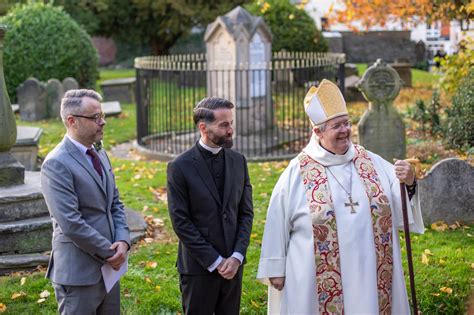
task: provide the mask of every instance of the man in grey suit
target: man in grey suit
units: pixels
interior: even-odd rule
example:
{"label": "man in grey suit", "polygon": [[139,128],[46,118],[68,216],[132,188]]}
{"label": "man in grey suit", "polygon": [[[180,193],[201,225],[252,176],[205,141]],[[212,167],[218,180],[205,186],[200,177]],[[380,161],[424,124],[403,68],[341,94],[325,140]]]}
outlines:
{"label": "man in grey suit", "polygon": [[107,294],[102,276],[101,267],[107,263],[116,271],[125,263],[130,243],[129,233],[123,205],[120,200],[110,162],[104,150],[95,150],[93,144],[102,140],[105,121],[101,106],[101,96],[93,90],[70,90],[65,94],[61,104],[61,117],[67,129],[67,133],[63,140],[46,158],[43,164],[41,174],[41,183],[43,192],[53,223],[52,251],[46,277],[51,279],[58,303],[58,309],[61,314],[120,314],[120,290],[118,281]]}

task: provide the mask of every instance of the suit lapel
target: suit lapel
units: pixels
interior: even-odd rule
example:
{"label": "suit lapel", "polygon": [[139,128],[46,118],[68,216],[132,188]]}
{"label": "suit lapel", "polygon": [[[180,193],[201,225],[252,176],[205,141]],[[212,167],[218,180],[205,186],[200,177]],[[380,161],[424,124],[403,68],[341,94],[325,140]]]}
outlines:
{"label": "suit lapel", "polygon": [[211,194],[220,206],[222,203],[219,196],[218,191],[211,174],[208,168],[204,159],[198,149],[197,144],[193,148],[193,162],[194,166],[198,172],[203,182],[204,182]]}
{"label": "suit lapel", "polygon": [[93,178],[96,183],[100,188],[104,195],[106,195],[106,193],[103,185],[102,184],[100,176],[97,173],[90,165],[86,159],[86,157],[78,150],[76,146],[65,137],[64,140],[66,147],[67,150],[71,157],[80,165],[84,168],[89,175]]}
{"label": "suit lapel", "polygon": [[225,166],[225,178],[224,195],[223,199],[224,207],[225,208],[229,199],[230,194],[233,187],[233,176],[232,172],[233,168],[233,158],[232,158],[230,150],[226,149],[224,149]]}

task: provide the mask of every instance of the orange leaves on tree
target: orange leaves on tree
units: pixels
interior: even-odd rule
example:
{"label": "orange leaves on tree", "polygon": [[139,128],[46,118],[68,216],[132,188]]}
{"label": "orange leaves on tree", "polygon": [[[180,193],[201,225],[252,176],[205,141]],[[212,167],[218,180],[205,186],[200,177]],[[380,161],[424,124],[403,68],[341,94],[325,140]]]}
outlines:
{"label": "orange leaves on tree", "polygon": [[468,20],[473,18],[474,8],[471,1],[464,0],[455,2],[440,0],[401,0],[393,1],[375,0],[371,1],[359,0],[353,0],[345,1],[339,0],[339,4],[342,4],[342,9],[336,9],[329,13],[330,20],[345,24],[348,28],[353,28],[352,21],[358,21],[367,29],[372,26],[380,25],[382,26],[390,22],[399,22],[413,24],[424,22],[439,21],[449,21],[453,19],[464,19]]}

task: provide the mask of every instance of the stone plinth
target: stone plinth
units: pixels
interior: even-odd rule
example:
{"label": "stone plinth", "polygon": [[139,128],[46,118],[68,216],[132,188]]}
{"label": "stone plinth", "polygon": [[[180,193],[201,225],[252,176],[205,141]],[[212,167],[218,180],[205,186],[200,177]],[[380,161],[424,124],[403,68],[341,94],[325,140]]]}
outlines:
{"label": "stone plinth", "polygon": [[17,161],[12,154],[8,151],[9,152],[0,152],[0,187],[6,187],[23,184],[24,176],[25,169],[22,164]]}
{"label": "stone plinth", "polygon": [[132,77],[131,78],[115,79],[103,81],[100,85],[103,92],[105,102],[106,101],[117,101],[123,103],[134,103],[135,101],[134,90],[135,92],[135,84],[136,78]]}
{"label": "stone plinth", "polygon": [[52,228],[50,216],[40,188],[40,172],[25,172],[25,184],[0,188],[0,274],[10,271],[20,269],[27,265],[33,267],[41,263],[47,262],[47,256],[41,254],[51,249],[51,242]]}
{"label": "stone plinth", "polygon": [[474,223],[474,167],[467,162],[454,158],[449,158],[441,161],[435,164],[423,179],[419,180],[418,185],[420,196],[420,203],[424,224],[429,225],[437,221],[443,221],[449,224],[455,223],[456,221],[470,224]]}
{"label": "stone plinth", "polygon": [[37,169],[38,144],[43,131],[41,128],[34,127],[18,126],[17,129],[17,138],[15,146],[11,150],[11,152],[16,159],[24,166],[26,170],[32,171],[36,171]]}
{"label": "stone plinth", "polygon": [[369,103],[369,107],[363,115],[358,125],[359,139],[359,144],[371,151],[380,155],[388,161],[405,158],[406,152],[406,146],[405,125],[400,115],[393,106],[393,101],[398,95],[402,85],[399,75],[395,70],[380,59],[376,63],[367,69],[357,86]]}
{"label": "stone plinth", "polygon": [[49,214],[40,188],[39,172],[26,172],[25,181],[23,185],[12,186],[4,188],[0,188],[0,222],[8,222],[20,220],[27,218],[38,217]]}

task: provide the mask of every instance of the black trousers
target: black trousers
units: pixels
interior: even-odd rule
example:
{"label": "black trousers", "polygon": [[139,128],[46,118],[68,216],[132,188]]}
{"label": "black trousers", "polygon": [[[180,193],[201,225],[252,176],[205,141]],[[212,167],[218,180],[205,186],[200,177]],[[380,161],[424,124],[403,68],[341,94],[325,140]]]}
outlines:
{"label": "black trousers", "polygon": [[222,278],[216,270],[208,275],[186,275],[180,274],[180,288],[182,296],[182,303],[184,314],[189,315],[210,315],[214,314],[219,315],[239,315],[240,306],[242,283],[243,266],[241,266],[233,279],[229,280]]}

